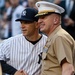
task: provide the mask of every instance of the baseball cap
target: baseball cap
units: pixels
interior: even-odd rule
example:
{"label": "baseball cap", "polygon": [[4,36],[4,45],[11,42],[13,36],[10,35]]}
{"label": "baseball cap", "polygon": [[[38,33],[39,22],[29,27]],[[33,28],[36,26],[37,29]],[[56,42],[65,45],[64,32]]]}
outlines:
{"label": "baseball cap", "polygon": [[38,1],[38,3],[37,1],[35,5],[38,9],[38,14],[35,16],[40,16],[52,13],[62,14],[65,10],[61,7],[53,3],[52,3],[45,1]]}
{"label": "baseball cap", "polygon": [[35,17],[35,16],[38,12],[39,11],[34,8],[28,7],[22,11],[21,16],[20,18],[16,19],[16,21],[38,21],[38,17]]}

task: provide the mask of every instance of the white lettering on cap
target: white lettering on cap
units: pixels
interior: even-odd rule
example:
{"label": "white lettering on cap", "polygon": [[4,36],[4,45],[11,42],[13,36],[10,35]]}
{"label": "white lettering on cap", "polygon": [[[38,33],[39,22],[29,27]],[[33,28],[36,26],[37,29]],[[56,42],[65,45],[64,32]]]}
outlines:
{"label": "white lettering on cap", "polygon": [[25,16],[26,14],[26,10],[22,12],[22,15]]}

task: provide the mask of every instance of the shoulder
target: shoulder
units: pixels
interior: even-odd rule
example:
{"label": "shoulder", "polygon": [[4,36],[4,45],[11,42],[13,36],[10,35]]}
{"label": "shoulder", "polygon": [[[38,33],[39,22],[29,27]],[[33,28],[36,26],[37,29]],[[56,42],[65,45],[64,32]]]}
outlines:
{"label": "shoulder", "polygon": [[0,49],[6,49],[4,50],[9,49],[12,47],[15,47],[15,45],[20,44],[21,39],[23,39],[23,35],[18,35],[4,40],[0,43]]}
{"label": "shoulder", "polygon": [[17,43],[18,39],[19,39],[23,37],[23,36],[24,35],[20,34],[18,35],[17,35],[13,37],[11,37],[2,41],[2,43],[6,43],[4,44],[10,43],[14,41],[16,41]]}
{"label": "shoulder", "polygon": [[21,34],[19,34],[15,36],[8,39],[9,40],[11,41],[16,40],[17,41],[23,37],[23,35]]}
{"label": "shoulder", "polygon": [[62,28],[59,32],[58,30],[58,34],[57,32],[54,37],[55,39],[55,41],[61,42],[59,41],[71,44],[75,43],[74,42],[74,40],[70,34],[63,29]]}

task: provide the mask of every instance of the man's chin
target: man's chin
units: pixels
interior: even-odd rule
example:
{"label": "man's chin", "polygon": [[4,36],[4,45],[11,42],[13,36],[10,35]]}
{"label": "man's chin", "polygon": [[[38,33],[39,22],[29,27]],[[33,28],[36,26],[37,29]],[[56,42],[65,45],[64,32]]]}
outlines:
{"label": "man's chin", "polygon": [[44,32],[44,29],[40,29],[41,32]]}
{"label": "man's chin", "polygon": [[45,33],[44,30],[40,30],[40,32]]}
{"label": "man's chin", "polygon": [[22,35],[26,36],[28,35],[24,34]]}

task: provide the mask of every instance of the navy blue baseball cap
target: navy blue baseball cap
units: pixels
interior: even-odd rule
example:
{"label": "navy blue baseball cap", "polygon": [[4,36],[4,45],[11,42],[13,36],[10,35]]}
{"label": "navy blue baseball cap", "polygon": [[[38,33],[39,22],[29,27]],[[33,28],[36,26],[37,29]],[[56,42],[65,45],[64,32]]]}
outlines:
{"label": "navy blue baseball cap", "polygon": [[38,17],[35,17],[36,14],[38,14],[38,10],[37,10],[34,8],[27,7],[26,10],[25,8],[21,14],[21,16],[18,20],[17,18],[16,21],[38,21]]}

